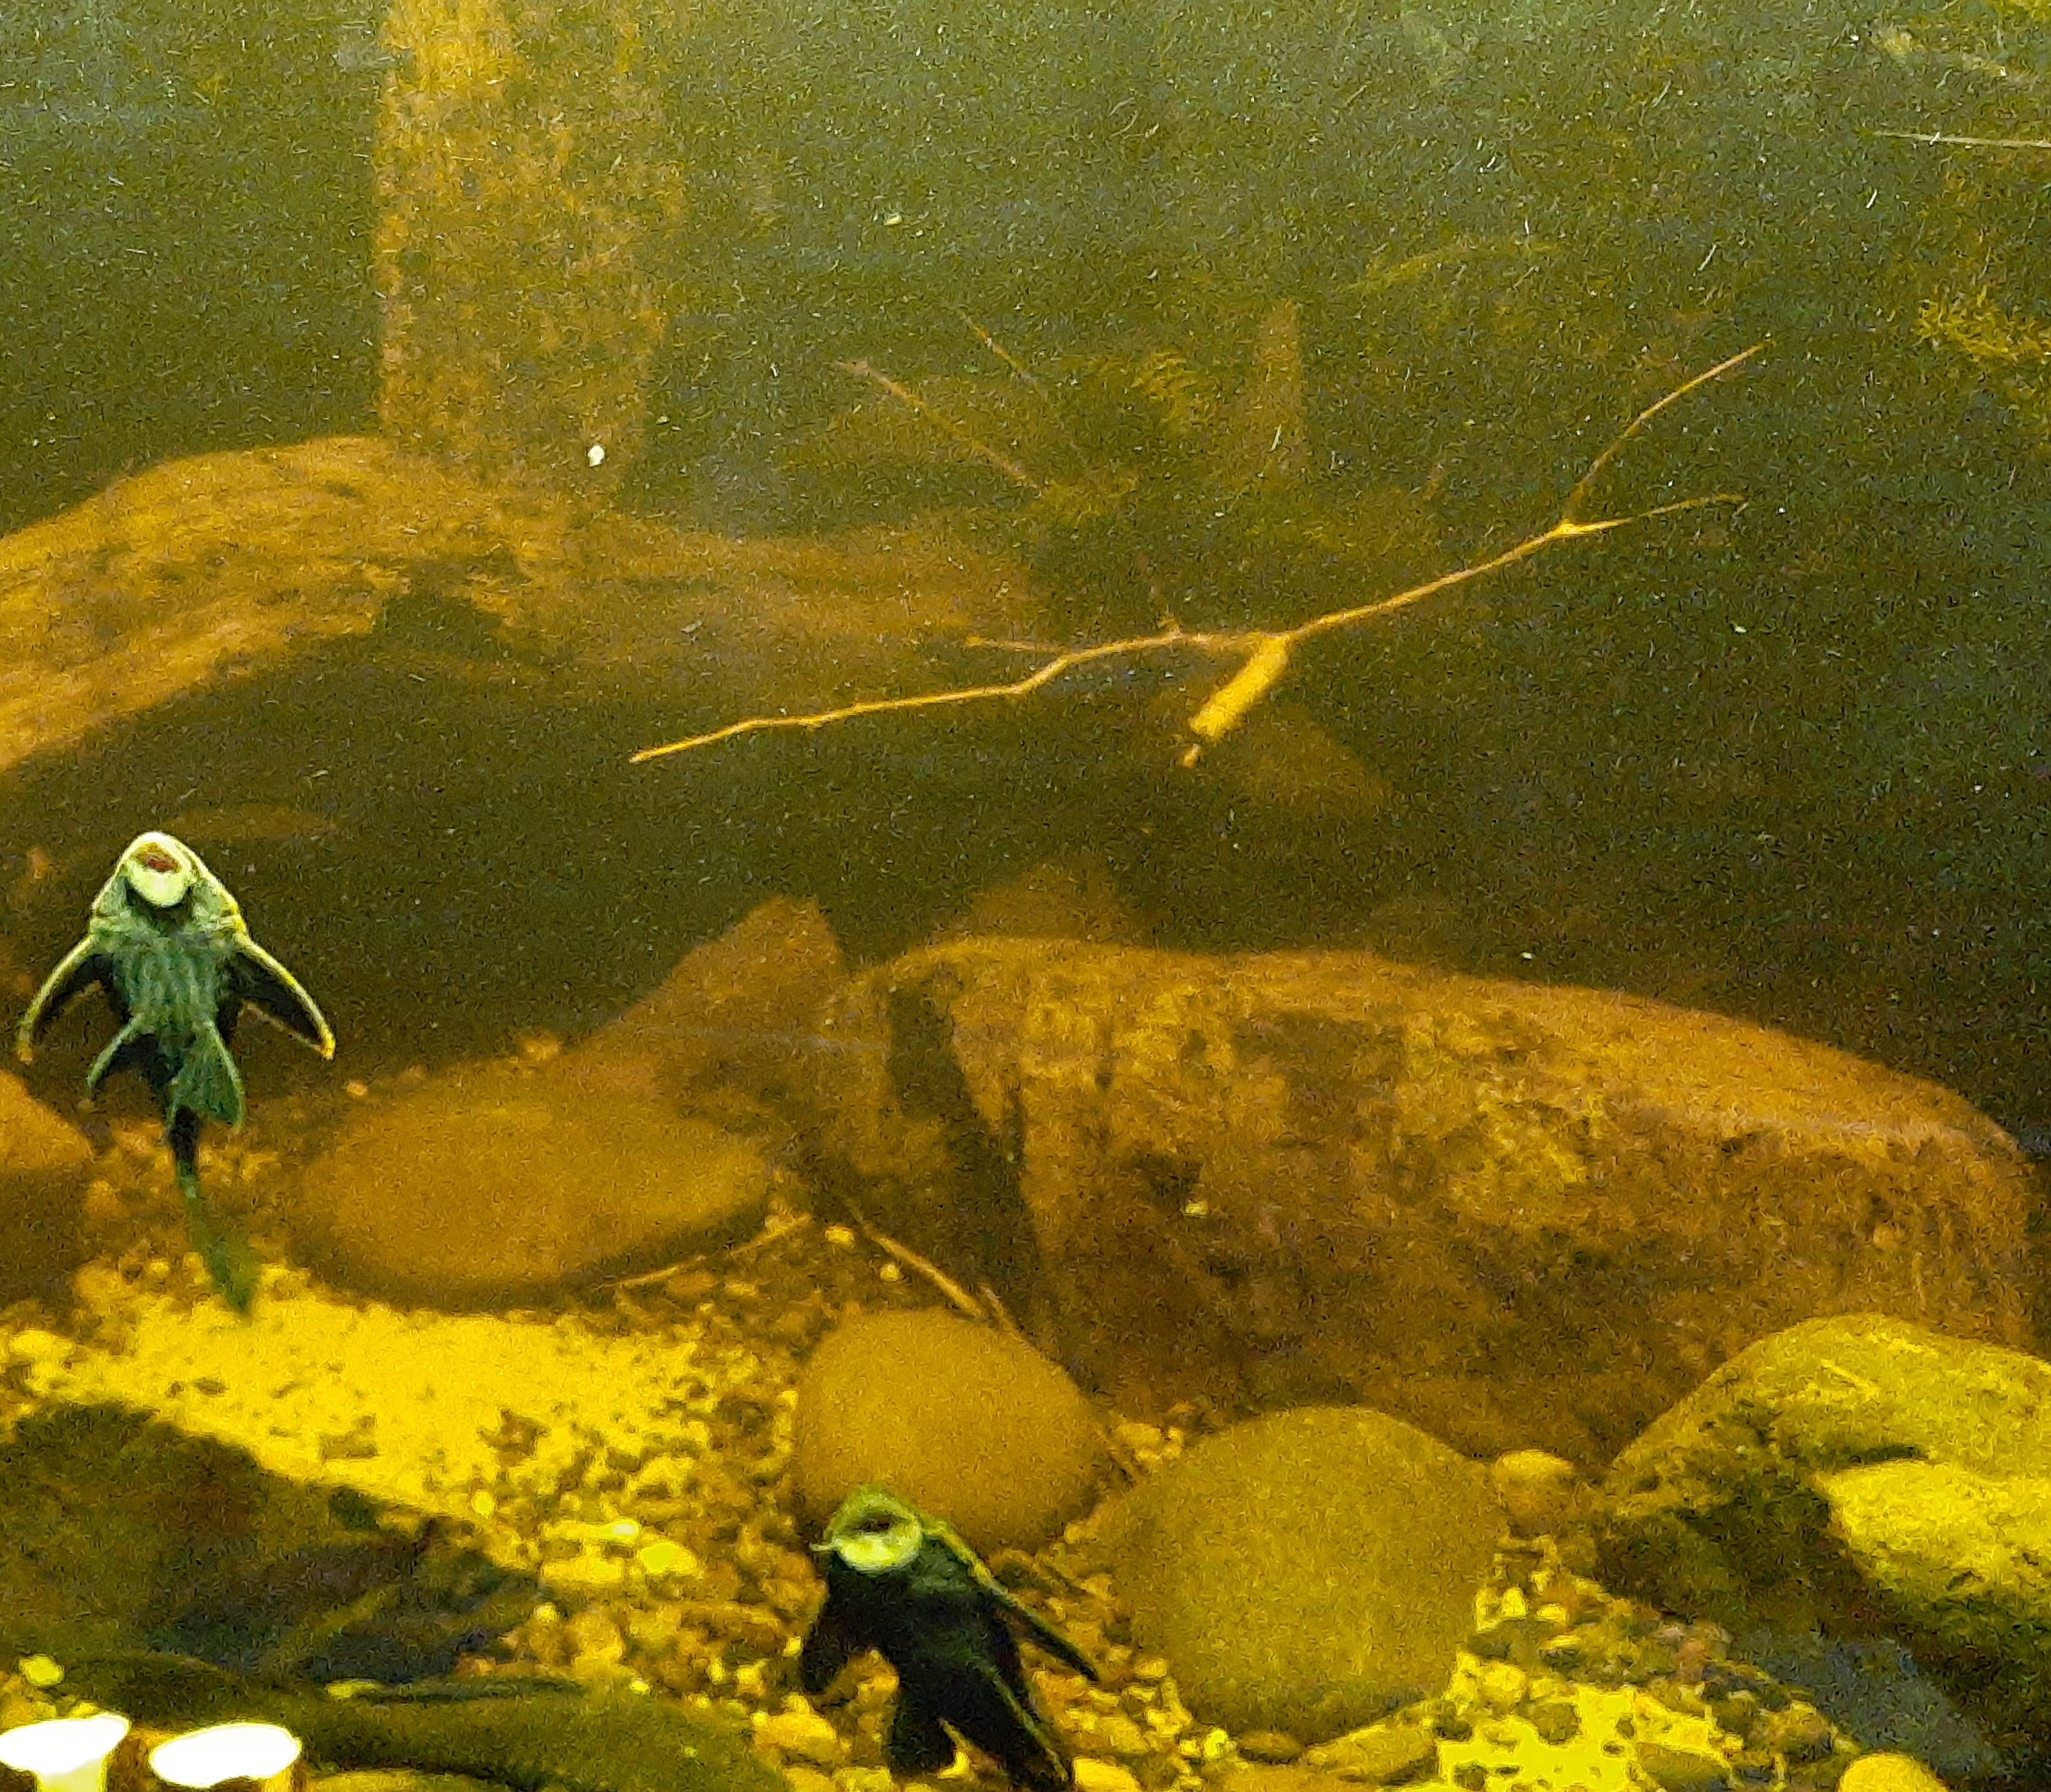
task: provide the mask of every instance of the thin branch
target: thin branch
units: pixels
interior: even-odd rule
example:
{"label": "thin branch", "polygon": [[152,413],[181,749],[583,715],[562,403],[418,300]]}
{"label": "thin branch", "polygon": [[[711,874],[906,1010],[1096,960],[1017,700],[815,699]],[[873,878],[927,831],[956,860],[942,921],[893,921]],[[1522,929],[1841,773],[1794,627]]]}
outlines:
{"label": "thin branch", "polygon": [[[1288,629],[1186,631],[1172,623],[1154,633],[1054,651],[1041,665],[1019,678],[895,697],[865,699],[818,712],[751,716],[710,732],[640,751],[631,756],[634,764],[710,746],[745,734],[786,730],[813,730],[869,716],[1023,697],[1086,664],[1172,650],[1244,656],[1240,668],[1201,705],[1188,724],[1193,740],[1181,757],[1183,766],[1193,766],[1206,744],[1225,737],[1286,673],[1291,651],[1299,642],[1384,617],[1444,591],[1528,559],[1551,547],[1697,508],[1744,502],[1738,494],[1721,492],[1673,501],[1624,516],[1584,520],[1579,513],[1596,483],[1626,446],[1665,408],[1752,358],[1764,345],[1756,344],[1692,377],[1640,412],[1593,460],[1570,492],[1557,521],[1500,552],[1373,603],[1327,611]],[[1029,477],[971,438],[906,389],[861,362],[848,369],[874,381],[980,454],[1029,484]]]}
{"label": "thin branch", "polygon": [[1755,344],[1697,375],[1643,409],[1596,458],[1570,494],[1562,510],[1561,525],[1578,521],[1579,508],[1592,487],[1621,451],[1660,412],[1712,381],[1734,369],[1761,350],[1764,342]]}
{"label": "thin branch", "polygon": [[909,388],[863,361],[837,364],[845,373],[873,382],[933,425],[971,455],[992,467],[1022,486],[1037,494],[1042,486],[1022,467],[977,439],[967,429]]}
{"label": "thin branch", "polygon": [[2051,150],[2051,140],[1992,138],[1943,133],[1924,133],[1901,131],[1875,130],[1868,134],[1876,137],[1901,140],[1926,145],[2020,150]]}
{"label": "thin branch", "polygon": [[994,355],[1003,363],[1040,401],[1064,443],[1080,467],[1088,467],[1088,456],[1074,435],[1062,408],[1030,369],[986,329],[964,311],[957,313],[963,323]]}
{"label": "thin branch", "polygon": [[861,1234],[888,1256],[927,1281],[963,1315],[979,1323],[990,1324],[990,1316],[973,1295],[929,1259],[871,1225],[850,1204]]}

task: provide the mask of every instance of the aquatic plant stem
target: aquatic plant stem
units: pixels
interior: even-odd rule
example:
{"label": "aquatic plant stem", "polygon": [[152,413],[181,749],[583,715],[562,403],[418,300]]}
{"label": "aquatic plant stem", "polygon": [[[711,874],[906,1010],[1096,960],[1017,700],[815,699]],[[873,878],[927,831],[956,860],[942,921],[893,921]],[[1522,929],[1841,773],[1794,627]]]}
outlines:
{"label": "aquatic plant stem", "polygon": [[[1262,701],[1286,673],[1292,649],[1299,642],[1380,619],[1564,544],[1692,509],[1744,502],[1739,494],[1715,493],[1680,499],[1622,516],[1588,519],[1581,514],[1593,487],[1627,445],[1665,408],[1749,360],[1764,345],[1757,343],[1694,376],[1639,412],[1588,465],[1551,526],[1494,555],[1373,602],[1327,611],[1287,629],[1186,631],[1173,622],[1154,633],[1060,650],[1018,679],[897,697],[865,699],[818,712],[751,716],[709,732],[641,750],[631,756],[633,764],[705,748],[747,734],[779,730],[814,730],[865,716],[1026,697],[1080,667],[1098,662],[1184,649],[1241,659],[1240,666],[1193,713],[1181,764],[1193,767],[1207,744],[1224,738]],[[849,366],[924,412],[928,407],[864,363]],[[1023,469],[1003,468],[1029,483]],[[972,638],[970,646],[999,646]]]}

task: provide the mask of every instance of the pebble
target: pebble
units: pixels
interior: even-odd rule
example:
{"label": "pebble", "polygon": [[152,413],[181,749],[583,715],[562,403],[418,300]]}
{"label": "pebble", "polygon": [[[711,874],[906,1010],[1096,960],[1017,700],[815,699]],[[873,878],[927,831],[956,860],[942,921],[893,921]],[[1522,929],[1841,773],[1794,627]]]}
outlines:
{"label": "pebble", "polygon": [[1878,1753],[1863,1755],[1852,1763],[1838,1782],[1838,1792],[1946,1792],[1945,1783],[1915,1758],[1899,1753]]}
{"label": "pebble", "polygon": [[1077,1792],[1140,1792],[1139,1782],[1125,1767],[1090,1757],[1080,1757],[1074,1762],[1074,1777]]}
{"label": "pebble", "polygon": [[541,1583],[549,1592],[570,1597],[593,1597],[620,1591],[625,1586],[627,1564],[599,1554],[588,1552],[560,1561],[544,1562],[538,1571]]}
{"label": "pebble", "polygon": [[1261,1730],[1247,1732],[1236,1739],[1237,1752],[1246,1760],[1268,1764],[1287,1764],[1297,1759],[1303,1752],[1303,1745],[1297,1738],[1279,1731]]}
{"label": "pebble", "polygon": [[1303,1757],[1307,1764],[1330,1771],[1346,1778],[1376,1784],[1398,1783],[1436,1767],[1438,1758],[1438,1739],[1428,1731],[1407,1724],[1383,1723],[1357,1730],[1312,1750]]}
{"label": "pebble", "polygon": [[1526,1538],[1558,1532],[1571,1525],[1585,1506],[1588,1491],[1574,1464],[1560,1457],[1538,1450],[1519,1450],[1497,1458],[1490,1468],[1490,1479],[1514,1532]]}
{"label": "pebble", "polygon": [[756,1731],[757,1740],[791,1759],[822,1768],[831,1768],[845,1759],[845,1745],[832,1723],[808,1710],[786,1712],[762,1719]]}
{"label": "pebble", "polygon": [[1513,1709],[1523,1700],[1529,1688],[1529,1677],[1524,1670],[1507,1661],[1488,1661],[1478,1676],[1478,1689],[1484,1702],[1495,1710],[1506,1712]]}
{"label": "pebble", "polygon": [[577,1665],[587,1668],[596,1665],[614,1665],[624,1658],[627,1641],[619,1628],[604,1610],[594,1608],[580,1611],[568,1620],[565,1630]]}
{"label": "pebble", "polygon": [[1731,1785],[1728,1762],[1720,1755],[1654,1741],[1640,1742],[1635,1749],[1638,1767],[1665,1792],[1722,1792]]}
{"label": "pebble", "polygon": [[1154,1751],[1146,1734],[1133,1720],[1121,1714],[1111,1714],[1099,1720],[1094,1741],[1121,1761],[1130,1762],[1144,1759]]}
{"label": "pebble", "polygon": [[27,1328],[15,1333],[9,1345],[9,1355],[17,1362],[34,1367],[61,1364],[69,1356],[73,1348],[70,1341],[49,1331],[36,1328]]}
{"label": "pebble", "polygon": [[644,1574],[653,1580],[667,1577],[697,1578],[702,1571],[702,1564],[692,1552],[669,1539],[662,1539],[643,1546],[636,1554],[636,1560]]}

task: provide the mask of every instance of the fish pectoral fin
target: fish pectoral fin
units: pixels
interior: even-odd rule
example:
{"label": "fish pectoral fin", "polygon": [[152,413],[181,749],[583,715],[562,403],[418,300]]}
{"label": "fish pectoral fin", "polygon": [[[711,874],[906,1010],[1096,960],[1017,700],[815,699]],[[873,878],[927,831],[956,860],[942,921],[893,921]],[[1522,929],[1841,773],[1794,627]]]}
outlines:
{"label": "fish pectoral fin", "polygon": [[167,1119],[183,1111],[233,1128],[241,1126],[245,1111],[243,1087],[238,1068],[219,1029],[210,1019],[198,1026],[163,1096]]}
{"label": "fish pectoral fin", "polygon": [[936,1771],[954,1762],[957,1743],[941,1721],[938,1714],[912,1690],[900,1688],[900,1697],[885,1744],[885,1759],[895,1774],[907,1777]]}
{"label": "fish pectoral fin", "polygon": [[35,994],[19,1023],[16,1036],[16,1055],[24,1063],[32,1060],[34,1045],[47,1026],[80,994],[105,978],[109,967],[90,935],[79,942],[49,975]]}
{"label": "fish pectoral fin", "polygon": [[1100,1673],[1092,1660],[1042,1616],[1001,1589],[1000,1610],[1021,1637],[1033,1643],[1094,1685],[1100,1681]]}
{"label": "fish pectoral fin", "polygon": [[309,994],[279,960],[246,936],[238,942],[231,970],[236,990],[246,1004],[326,1057],[333,1057],[335,1041],[328,1022]]}
{"label": "fish pectoral fin", "polygon": [[123,1025],[115,1035],[95,1059],[86,1074],[84,1088],[88,1100],[96,1096],[100,1084],[108,1075],[134,1065],[149,1043],[149,1033],[139,1021],[131,1019]]}
{"label": "fish pectoral fin", "polygon": [[805,1636],[799,1655],[799,1676],[802,1689],[814,1697],[824,1692],[865,1645],[838,1611],[830,1595]]}
{"label": "fish pectoral fin", "polygon": [[1049,1720],[1039,1711],[1022,1677],[1016,1682],[994,1669],[962,1692],[959,1706],[948,1710],[947,1719],[963,1736],[998,1760],[1014,1784],[1031,1792],[1064,1792],[1073,1784],[1070,1757]]}

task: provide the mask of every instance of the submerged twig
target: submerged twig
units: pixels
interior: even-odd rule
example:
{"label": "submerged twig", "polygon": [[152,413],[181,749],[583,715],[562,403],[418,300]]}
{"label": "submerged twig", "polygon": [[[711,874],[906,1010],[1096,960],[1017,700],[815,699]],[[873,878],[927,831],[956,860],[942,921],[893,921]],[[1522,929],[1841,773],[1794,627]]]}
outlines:
{"label": "submerged twig", "polygon": [[2051,140],[1993,138],[1944,133],[1886,130],[1877,130],[1869,133],[1875,137],[1906,141],[1925,145],[2019,150],[2051,150]]}
{"label": "submerged twig", "polygon": [[978,1285],[977,1295],[989,1311],[996,1326],[1017,1341],[1029,1345],[1031,1341],[1026,1335],[994,1288],[986,1281]]}
{"label": "submerged twig", "polygon": [[862,1236],[898,1263],[924,1279],[963,1315],[980,1324],[990,1324],[990,1317],[980,1303],[959,1283],[925,1257],[874,1227],[850,1203],[848,1206]]}
{"label": "submerged twig", "polygon": [[908,388],[863,361],[837,364],[842,370],[853,376],[871,381],[942,431],[970,454],[995,468],[1016,483],[1037,494],[1042,489],[1040,482],[1021,465],[983,442],[963,425]]}
{"label": "submerged twig", "polygon": [[750,1238],[716,1251],[700,1252],[652,1270],[606,1280],[596,1286],[610,1291],[626,1291],[662,1282],[681,1271],[701,1265],[716,1257],[728,1262],[752,1254],[805,1229],[812,1222],[810,1213],[790,1213],[768,1224]]}
{"label": "submerged twig", "polygon": [[[1494,555],[1376,601],[1328,611],[1287,629],[1186,631],[1172,622],[1154,633],[1059,650],[1029,673],[1013,680],[893,697],[865,699],[818,712],[751,716],[712,731],[640,751],[631,756],[634,763],[707,747],[746,734],[787,729],[812,730],[868,716],[1029,696],[1079,667],[1103,661],[1183,649],[1242,659],[1239,669],[1201,703],[1188,724],[1193,738],[1180,757],[1183,767],[1194,766],[1205,746],[1228,735],[1283,677],[1296,643],[1387,616],[1443,591],[1498,571],[1559,545],[1694,509],[1744,502],[1737,494],[1715,493],[1670,502],[1623,516],[1584,520],[1580,513],[1594,485],[1626,446],[1665,408],[1752,358],[1764,345],[1756,343],[1684,382],[1643,409],[1596,456],[1569,493],[1558,519],[1546,529]],[[878,383],[1022,482],[1031,479],[904,388],[861,362],[848,368]]]}

